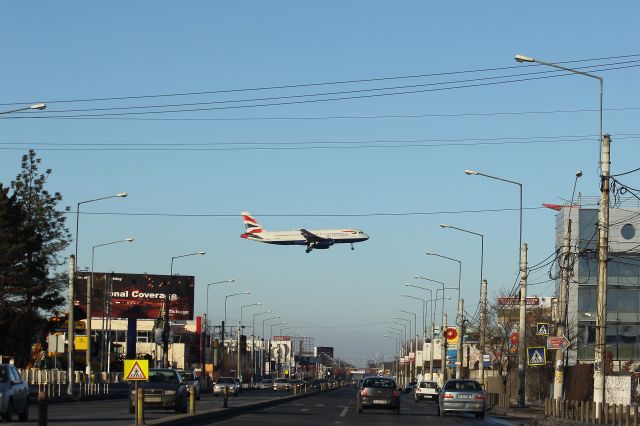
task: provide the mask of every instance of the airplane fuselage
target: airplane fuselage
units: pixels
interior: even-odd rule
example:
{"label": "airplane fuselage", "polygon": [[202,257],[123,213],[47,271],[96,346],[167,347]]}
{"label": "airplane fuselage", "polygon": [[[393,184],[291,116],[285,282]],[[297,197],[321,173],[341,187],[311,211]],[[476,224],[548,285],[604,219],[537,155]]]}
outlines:
{"label": "airplane fuselage", "polygon": [[[245,234],[247,239],[270,244],[283,245],[301,245],[305,246],[309,244],[307,240],[299,230],[292,230],[288,231],[264,231],[259,234]],[[342,243],[356,243],[366,241],[369,237],[360,230],[351,229],[333,230],[308,230],[312,233],[335,244]],[[315,249],[328,248],[330,245],[316,244]]]}

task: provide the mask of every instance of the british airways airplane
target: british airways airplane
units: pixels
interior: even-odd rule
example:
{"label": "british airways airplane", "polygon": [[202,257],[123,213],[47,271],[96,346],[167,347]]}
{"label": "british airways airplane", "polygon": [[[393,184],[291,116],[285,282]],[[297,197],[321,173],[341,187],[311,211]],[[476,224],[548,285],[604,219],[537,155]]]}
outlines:
{"label": "british airways airplane", "polygon": [[255,218],[248,212],[241,213],[246,228],[246,232],[241,234],[241,238],[270,244],[285,245],[307,245],[306,253],[310,253],[314,249],[327,249],[335,244],[344,243],[350,243],[352,251],[354,248],[352,244],[368,240],[369,236],[360,230],[354,229],[318,230],[309,230],[303,229],[287,231],[268,231],[261,227]]}

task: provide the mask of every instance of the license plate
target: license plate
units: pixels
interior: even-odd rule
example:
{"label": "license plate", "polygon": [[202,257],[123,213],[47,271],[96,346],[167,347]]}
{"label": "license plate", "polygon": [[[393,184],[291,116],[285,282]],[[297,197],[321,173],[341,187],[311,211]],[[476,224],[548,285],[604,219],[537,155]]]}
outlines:
{"label": "license plate", "polygon": [[145,400],[145,402],[161,402],[161,397],[146,397]]}
{"label": "license plate", "polygon": [[374,400],[373,403],[376,404],[386,404],[389,402],[386,400]]}
{"label": "license plate", "polygon": [[472,399],[472,395],[468,395],[462,394],[464,395],[458,395],[458,399]]}

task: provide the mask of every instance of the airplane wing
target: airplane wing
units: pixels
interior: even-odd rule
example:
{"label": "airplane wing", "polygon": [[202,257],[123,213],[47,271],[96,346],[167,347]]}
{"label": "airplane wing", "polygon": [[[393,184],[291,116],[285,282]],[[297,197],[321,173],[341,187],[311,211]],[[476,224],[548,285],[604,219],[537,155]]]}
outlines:
{"label": "airplane wing", "polygon": [[321,242],[326,240],[326,239],[319,236],[308,231],[304,229],[300,229],[300,231],[305,239],[309,242],[311,243],[316,242]]}

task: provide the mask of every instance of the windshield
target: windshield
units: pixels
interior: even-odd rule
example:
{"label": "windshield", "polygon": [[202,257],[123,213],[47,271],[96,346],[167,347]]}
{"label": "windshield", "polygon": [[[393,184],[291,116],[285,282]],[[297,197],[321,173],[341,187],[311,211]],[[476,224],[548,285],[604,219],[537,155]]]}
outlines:
{"label": "windshield", "polygon": [[223,378],[219,378],[216,383],[219,384],[234,384],[236,383],[234,378],[233,378],[221,377]]}
{"label": "windshield", "polygon": [[182,378],[182,379],[189,380],[193,380],[193,375],[191,373],[187,372],[181,372],[180,374]]}
{"label": "windshield", "polygon": [[178,383],[177,378],[175,372],[171,370],[149,370],[149,381],[155,383]]}
{"label": "windshield", "polygon": [[438,388],[437,387],[436,383],[432,382],[421,382],[420,384],[420,388],[434,389]]}
{"label": "windshield", "polygon": [[8,381],[8,370],[6,367],[2,366],[0,366],[0,383],[7,383]]}
{"label": "windshield", "polygon": [[282,378],[281,379],[277,379],[276,378],[275,383],[286,383],[290,380]]}

